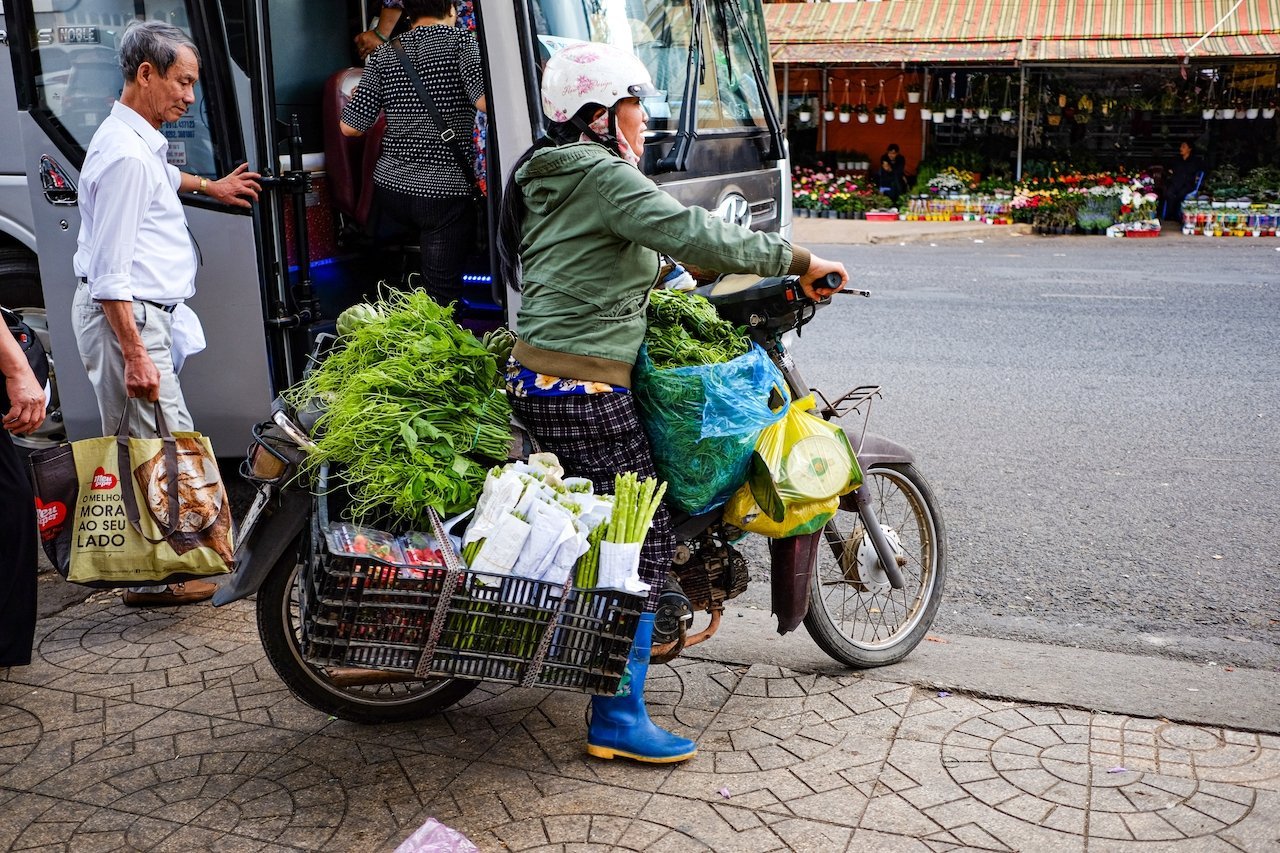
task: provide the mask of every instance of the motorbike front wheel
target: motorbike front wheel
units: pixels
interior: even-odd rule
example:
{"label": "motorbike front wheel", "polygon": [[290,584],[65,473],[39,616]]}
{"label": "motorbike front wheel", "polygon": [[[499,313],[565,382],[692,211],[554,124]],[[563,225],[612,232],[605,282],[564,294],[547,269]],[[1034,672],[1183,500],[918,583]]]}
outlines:
{"label": "motorbike front wheel", "polygon": [[846,496],[833,519],[825,526],[812,576],[808,609],[804,624],[817,645],[834,659],[852,667],[867,668],[893,664],[905,658],[926,635],[937,612],[943,592],[947,560],[945,529],[932,490],[911,464],[875,464],[863,472],[879,522],[897,555],[905,586],[897,591],[890,586],[851,498]]}
{"label": "motorbike front wheel", "polygon": [[259,633],[267,658],[278,675],[299,699],[318,710],[345,720],[362,723],[382,723],[419,719],[442,712],[462,699],[479,685],[478,681],[441,678],[386,683],[343,686],[334,683],[323,669],[306,663],[300,651],[301,629],[298,600],[300,590],[302,541],[300,537],[289,547],[258,590],[256,610]]}

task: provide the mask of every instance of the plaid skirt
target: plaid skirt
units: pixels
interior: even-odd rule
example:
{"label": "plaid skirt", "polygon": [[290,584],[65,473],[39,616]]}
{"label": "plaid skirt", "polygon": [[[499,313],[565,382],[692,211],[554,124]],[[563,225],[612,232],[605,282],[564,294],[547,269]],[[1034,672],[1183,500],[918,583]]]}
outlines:
{"label": "plaid skirt", "polygon": [[[598,492],[613,494],[615,474],[633,472],[642,478],[657,476],[649,444],[638,417],[632,395],[623,392],[576,395],[509,397],[513,409],[544,450],[556,454],[567,475],[589,478]],[[667,507],[659,506],[641,550],[639,573],[642,580],[651,586],[645,609],[654,610],[674,556],[676,541]]]}

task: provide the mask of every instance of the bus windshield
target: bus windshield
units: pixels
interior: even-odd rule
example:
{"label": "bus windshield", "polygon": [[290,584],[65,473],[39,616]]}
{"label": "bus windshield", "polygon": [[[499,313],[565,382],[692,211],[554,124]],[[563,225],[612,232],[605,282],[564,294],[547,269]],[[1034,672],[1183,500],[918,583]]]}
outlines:
{"label": "bus windshield", "polygon": [[[757,69],[752,61],[752,55],[767,63],[759,0],[747,0],[740,4],[746,32],[725,4],[732,0],[531,0],[541,62],[572,41],[606,42],[633,52],[646,64],[663,96],[645,100],[651,131],[675,130],[684,103],[690,49],[701,47],[702,70],[698,82],[696,124],[699,131],[768,128],[764,103],[771,94],[762,91],[757,81],[771,79],[769,68]],[[694,29],[695,3],[705,7],[697,34]]]}

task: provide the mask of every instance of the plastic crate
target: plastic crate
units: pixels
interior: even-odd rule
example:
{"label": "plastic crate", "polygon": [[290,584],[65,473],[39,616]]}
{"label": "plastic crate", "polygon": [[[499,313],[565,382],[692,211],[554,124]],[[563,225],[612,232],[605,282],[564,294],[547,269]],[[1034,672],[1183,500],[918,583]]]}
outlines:
{"label": "plastic crate", "polygon": [[[301,598],[303,655],[312,665],[362,668],[608,694],[617,692],[645,601],[644,596],[606,589],[568,589],[556,584],[506,576],[495,576],[463,570],[451,574],[447,568],[399,565],[376,558],[333,553],[317,524],[313,529],[311,553],[304,569]],[[444,607],[440,635],[425,664],[422,660],[436,612]]]}

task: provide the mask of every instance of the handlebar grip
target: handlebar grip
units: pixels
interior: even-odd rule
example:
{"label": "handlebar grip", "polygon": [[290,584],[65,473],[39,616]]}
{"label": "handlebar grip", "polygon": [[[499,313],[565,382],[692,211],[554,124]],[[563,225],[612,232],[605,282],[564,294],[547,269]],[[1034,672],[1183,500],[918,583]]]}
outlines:
{"label": "handlebar grip", "polygon": [[816,285],[819,287],[824,287],[830,289],[835,289],[841,287],[842,279],[840,273],[832,272],[825,275],[822,281]]}

